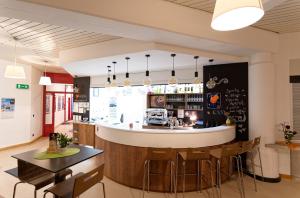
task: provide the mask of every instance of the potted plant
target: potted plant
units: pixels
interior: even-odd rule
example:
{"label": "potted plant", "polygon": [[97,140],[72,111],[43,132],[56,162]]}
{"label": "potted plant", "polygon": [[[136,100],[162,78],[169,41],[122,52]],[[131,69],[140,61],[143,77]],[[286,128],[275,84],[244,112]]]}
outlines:
{"label": "potted plant", "polygon": [[282,131],[284,135],[285,140],[287,144],[290,144],[292,139],[297,133],[296,131],[291,130],[291,128],[289,124],[284,122],[282,124],[281,122]]}
{"label": "potted plant", "polygon": [[57,140],[60,147],[60,148],[64,148],[68,146],[72,141],[72,138],[70,138],[66,135],[68,134],[58,133],[57,134]]}
{"label": "potted plant", "polygon": [[231,126],[235,124],[235,120],[230,116],[230,112],[224,112],[224,116],[225,115],[227,119],[226,120],[226,124],[227,126]]}

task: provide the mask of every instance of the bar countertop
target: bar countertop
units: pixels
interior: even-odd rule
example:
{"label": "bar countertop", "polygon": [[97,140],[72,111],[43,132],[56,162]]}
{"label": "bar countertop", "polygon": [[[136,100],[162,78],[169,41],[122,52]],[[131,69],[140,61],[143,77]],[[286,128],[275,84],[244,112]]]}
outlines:
{"label": "bar countertop", "polygon": [[121,124],[115,125],[104,123],[98,123],[96,126],[96,135],[101,138],[108,141],[115,143],[126,145],[142,147],[174,148],[194,148],[212,146],[223,144],[232,141],[235,137],[235,126],[220,126],[208,128],[199,129],[195,129],[191,127],[185,127],[174,129],[143,129],[142,127],[134,126],[131,130],[128,125]]}

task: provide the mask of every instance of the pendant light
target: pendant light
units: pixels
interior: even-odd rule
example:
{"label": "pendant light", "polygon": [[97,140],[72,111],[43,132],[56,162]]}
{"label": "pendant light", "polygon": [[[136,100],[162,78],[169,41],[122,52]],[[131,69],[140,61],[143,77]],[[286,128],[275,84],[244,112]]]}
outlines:
{"label": "pendant light", "polygon": [[110,79],[111,66],[107,66],[107,80],[105,84],[105,85],[106,88],[110,88],[111,86],[111,77]]}
{"label": "pendant light", "polygon": [[172,60],[173,65],[171,73],[171,78],[170,78],[168,83],[171,85],[177,84],[177,81],[175,72],[174,63],[174,59],[176,55],[177,54],[171,54]]}
{"label": "pendant light", "polygon": [[115,71],[115,66],[117,62],[115,61],[111,62],[113,63],[113,78],[111,82],[111,87],[116,87],[117,85]]}
{"label": "pendant light", "polygon": [[16,48],[17,38],[15,37],[13,37],[15,46],[14,47],[14,65],[7,65],[5,71],[5,78],[23,79],[25,79],[26,76],[25,75],[24,67],[22,66],[17,66],[16,61]]}
{"label": "pendant light", "polygon": [[196,84],[200,84],[201,83],[201,79],[200,81],[197,65],[198,67],[198,60],[199,56],[194,56],[195,62],[195,69],[194,78],[195,76],[193,83]]}
{"label": "pendant light", "polygon": [[131,83],[129,77],[128,66],[128,62],[130,58],[129,57],[125,57],[127,65],[127,68],[124,82],[123,82],[125,87],[126,87],[130,86]]}
{"label": "pendant light", "polygon": [[151,78],[149,76],[150,72],[149,71],[149,60],[150,54],[146,54],[145,56],[147,60],[147,66],[145,75],[144,84],[146,86],[151,86],[152,82]]}
{"label": "pendant light", "polygon": [[227,31],[239,29],[249,26],[253,24],[262,18],[264,14],[263,6],[261,0],[217,0],[215,6],[213,17],[211,24],[211,26],[214,30],[223,31]]}
{"label": "pendant light", "polygon": [[45,65],[44,66],[44,75],[40,77],[39,84],[40,85],[46,85],[44,86],[51,85],[52,84],[51,79],[50,77],[46,76],[46,67],[47,61],[44,61]]}

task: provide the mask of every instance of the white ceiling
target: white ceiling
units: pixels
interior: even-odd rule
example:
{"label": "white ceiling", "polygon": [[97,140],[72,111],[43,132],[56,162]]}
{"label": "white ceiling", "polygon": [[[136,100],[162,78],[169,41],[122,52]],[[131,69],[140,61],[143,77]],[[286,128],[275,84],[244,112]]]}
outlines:
{"label": "white ceiling", "polygon": [[[263,0],[264,4],[265,14],[263,18],[252,26],[266,30],[279,33],[285,33],[300,32],[300,0]],[[166,1],[188,7],[208,12],[213,13],[216,0],[164,0]]]}
{"label": "white ceiling", "polygon": [[[74,75],[83,76],[92,76],[103,75],[107,74],[107,65],[114,66],[111,62],[115,61],[117,62],[115,70],[116,70],[116,74],[125,73],[126,71],[126,62],[125,57],[130,57],[129,64],[129,73],[135,73],[144,72],[146,69],[146,59],[145,54],[150,54],[149,63],[149,71],[157,71],[172,70],[172,57],[169,55],[174,52],[167,51],[157,50],[152,50],[148,51],[144,51],[135,53],[126,54],[115,56],[101,58],[88,60],[77,62],[69,63],[63,66],[66,70]],[[195,61],[192,55],[177,53],[175,59],[175,70],[178,69],[195,68]],[[208,58],[203,57],[199,57],[198,62],[198,68],[200,68],[204,65],[208,65],[209,63]],[[226,63],[226,61],[214,60],[214,64]],[[113,68],[112,66],[112,72]]]}

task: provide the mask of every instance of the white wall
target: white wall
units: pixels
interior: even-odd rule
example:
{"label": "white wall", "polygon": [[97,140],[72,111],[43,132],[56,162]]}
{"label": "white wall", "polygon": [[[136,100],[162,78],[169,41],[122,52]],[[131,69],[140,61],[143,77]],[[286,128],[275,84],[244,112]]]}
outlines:
{"label": "white wall", "polygon": [[[10,119],[0,119],[0,131],[1,135],[0,142],[0,148],[22,143],[28,142],[33,138],[40,136],[42,132],[41,128],[42,124],[42,87],[37,85],[37,81],[41,75],[41,72],[30,66],[24,66],[26,75],[26,79],[22,80],[4,78],[4,74],[5,68],[7,64],[13,64],[3,60],[0,60],[0,97],[15,98],[15,108],[14,117]],[[18,83],[29,84],[30,88],[28,90],[16,89],[16,84]],[[36,115],[33,117],[32,115]]]}
{"label": "white wall", "polygon": [[[279,123],[284,122],[282,121],[288,122],[293,126],[292,119],[292,90],[291,85],[289,82],[289,75],[293,74],[294,70],[290,71],[290,67],[291,61],[300,58],[300,33],[280,34],[280,44],[278,53],[274,54],[275,73],[275,85],[276,89],[275,102],[275,106],[276,110],[275,119],[277,129],[275,131],[276,140],[283,140],[283,136],[281,131],[279,129]],[[285,151],[279,150],[279,172],[282,174],[291,175],[290,163],[290,159],[289,152]]]}

